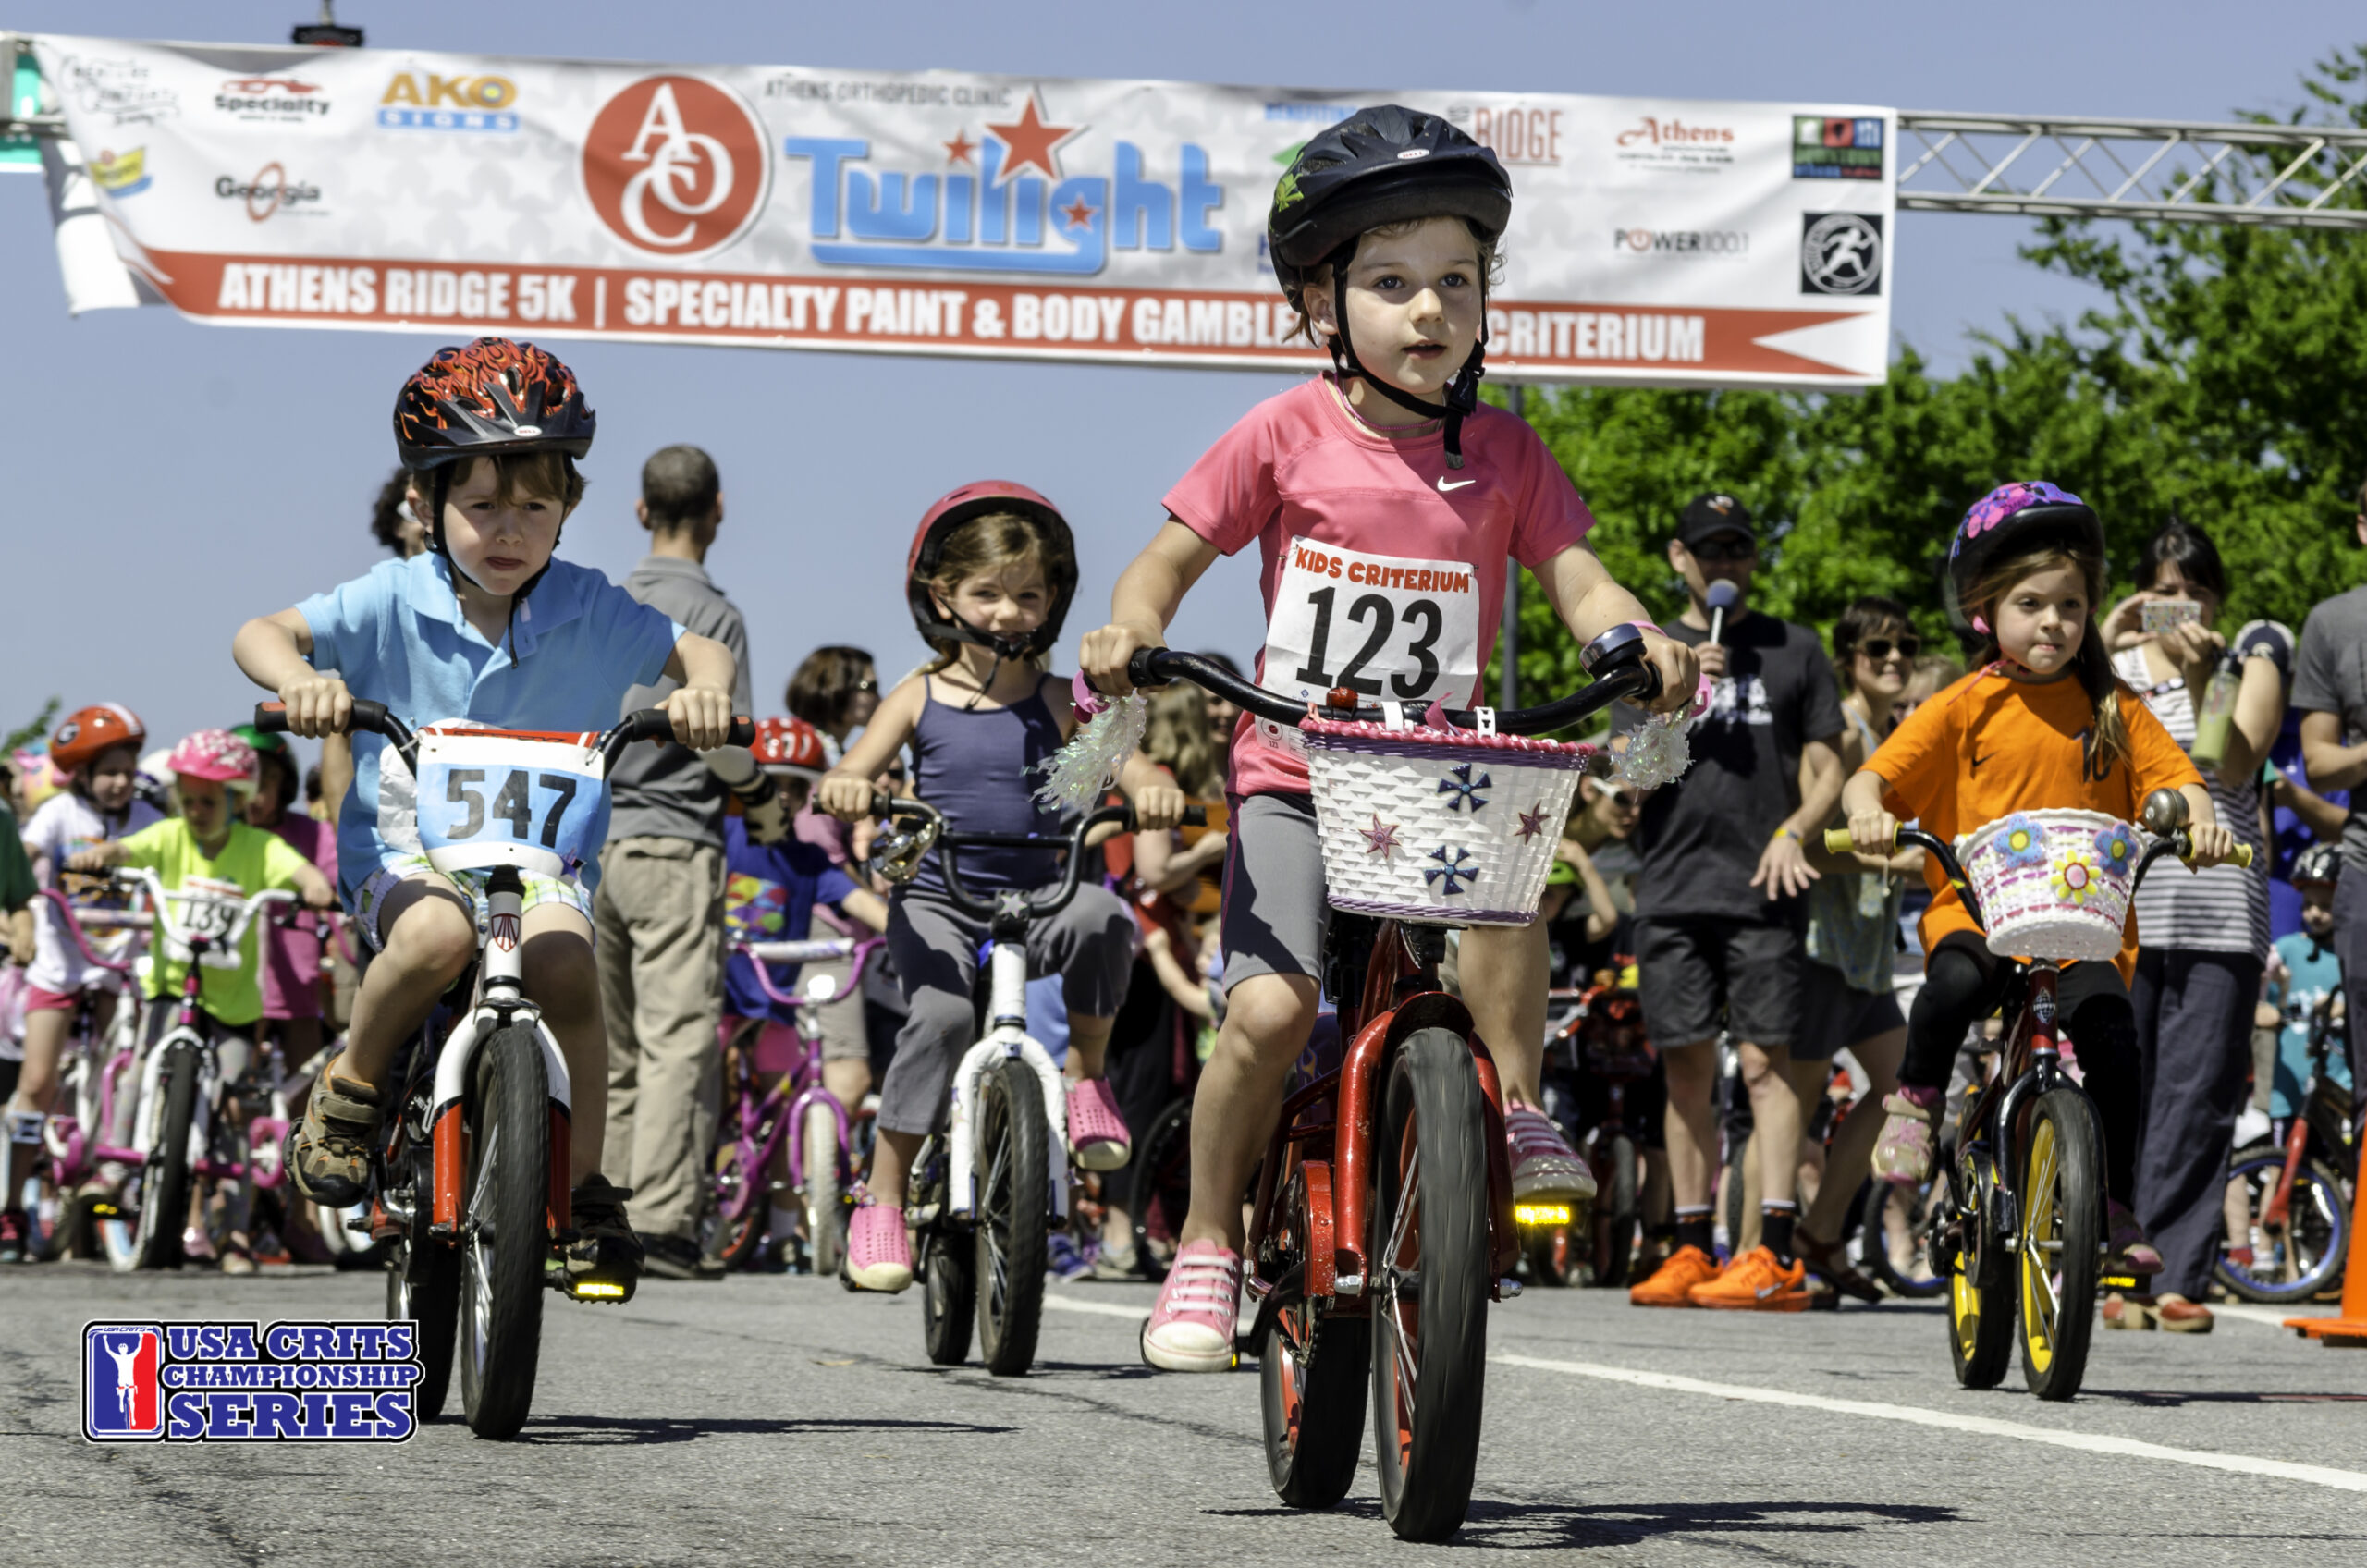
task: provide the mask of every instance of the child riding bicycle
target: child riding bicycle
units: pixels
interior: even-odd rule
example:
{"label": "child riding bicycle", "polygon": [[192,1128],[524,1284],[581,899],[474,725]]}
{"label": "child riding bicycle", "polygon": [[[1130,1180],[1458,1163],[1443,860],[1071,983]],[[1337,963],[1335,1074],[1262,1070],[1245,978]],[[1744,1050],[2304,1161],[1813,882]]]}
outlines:
{"label": "child riding bicycle", "polygon": [[[18,1205],[29,1166],[40,1141],[41,1119],[54,1109],[61,1054],[88,991],[92,1035],[104,1035],[120,986],[115,974],[88,962],[46,899],[36,900],[35,954],[26,977],[24,1060],[17,1088],[8,1107],[8,1133],[0,1165],[0,1262],[21,1262],[27,1255],[28,1219]],[[22,847],[33,860],[42,888],[86,908],[123,900],[86,889],[70,890],[60,881],[71,857],[86,848],[138,831],[158,821],[162,813],[135,796],[138,759],[147,733],[138,717],[120,704],[105,704],[76,710],[54,732],[47,751],[51,766],[67,776],[67,789],[43,802],[25,823]],[[129,939],[101,945],[100,957],[118,958]]]}
{"label": "child riding bicycle", "polygon": [[[2235,839],[2218,821],[2198,771],[2140,700],[2115,677],[2093,615],[2106,582],[2102,523],[2083,502],[2049,483],[2005,484],[1973,504],[1956,533],[1946,575],[1952,615],[1985,640],[1980,668],[1919,706],[1846,784],[1842,802],[1858,852],[1887,857],[1901,816],[1948,841],[2015,813],[2079,808],[2129,823],[2150,791],[2172,788],[2186,799],[2196,865],[2217,864],[2234,855]],[[1953,1062],[1968,1028],[1993,1009],[2005,969],[1939,866],[1926,864],[1933,900],[1920,921],[1927,976],[1911,1007],[1905,1054],[1873,1158],[1874,1174],[1910,1187],[1928,1180],[1935,1159],[1936,1128]],[[2139,1055],[2128,990],[2139,938],[2133,913],[2115,961],[2070,963],[2061,974],[2059,1008],[2103,1129],[2110,1272],[2153,1273],[2161,1261],[2131,1208],[2141,1102]]]}
{"label": "child riding bicycle", "polygon": [[[412,479],[408,504],[427,521],[430,548],[242,627],[233,646],[240,669],[284,702],[290,731],[313,737],[347,730],[356,692],[421,722],[460,719],[512,729],[595,733],[613,724],[625,692],[665,676],[682,683],[664,703],[679,741],[701,751],[721,745],[731,720],[732,655],[639,603],[595,570],[555,558],[562,526],[584,491],[575,462],[591,448],[596,422],[570,370],[538,347],[488,337],[439,353],[404,383],[393,416],[399,452]],[[416,785],[400,755],[379,735],[354,738],[356,777],[339,819],[338,853],[343,892],[375,958],[363,974],[345,1051],[321,1073],[290,1145],[290,1176],[308,1199],[346,1207],[368,1195],[370,1140],[387,1111],[390,1070],[399,1051],[476,955],[487,872],[433,872],[411,820]],[[558,1042],[573,1084],[605,1085],[608,1063],[588,914],[598,865],[588,861],[569,876],[524,876],[523,986]],[[572,1106],[570,1271],[637,1272],[641,1253],[617,1188],[600,1174],[606,1101],[587,1089]],[[605,802],[591,841],[606,835]]]}
{"label": "child riding bicycle", "polygon": [[[1166,496],[1168,521],[1118,582],[1110,624],[1085,636],[1080,663],[1102,691],[1128,691],[1127,663],[1136,649],[1159,646],[1184,595],[1218,557],[1257,545],[1269,631],[1257,673],[1268,689],[1319,703],[1338,684],[1371,699],[1473,701],[1502,603],[1508,554],[1531,569],[1562,621],[1582,643],[1626,621],[1639,624],[1668,708],[1690,700],[1699,681],[1695,654],[1660,632],[1583,542],[1593,519],[1543,445],[1522,422],[1477,403],[1488,288],[1511,208],[1511,181],[1493,153],[1437,116],[1389,104],[1360,111],[1306,142],[1277,186],[1268,228],[1276,274],[1309,339],[1326,344],[1335,369],[1259,405]],[[1191,1207],[1181,1247],[1143,1342],[1150,1365],[1178,1371],[1229,1368],[1241,1286],[1242,1195],[1277,1116],[1285,1081],[1317,1022],[1325,895],[1306,764],[1281,726],[1245,717],[1235,729],[1228,787],[1233,823],[1221,919],[1229,1010],[1194,1104]],[[1465,987],[1505,1084],[1516,1193],[1590,1195],[1591,1180],[1537,1102],[1547,962],[1542,926],[1469,931],[1460,951]]]}
{"label": "child riding bicycle", "polygon": [[[821,782],[820,805],[849,822],[871,812],[876,777],[908,742],[914,753],[916,794],[941,812],[948,830],[1060,836],[1060,815],[1035,801],[1036,770],[1066,742],[1077,722],[1070,682],[1046,674],[1041,662],[1055,643],[1078,580],[1071,532],[1061,513],[1043,496],[1019,484],[983,481],[942,496],[922,519],[908,563],[907,599],[917,627],[939,656],[885,697],[859,741]],[[941,1121],[954,1068],[976,1035],[974,990],[987,925],[954,904],[934,853],[892,900],[887,942],[911,1006],[882,1087],[872,1172],[848,1234],[848,1277],[860,1288],[897,1292],[911,1284],[913,1262],[902,1214],[908,1176],[925,1138]],[[1130,1133],[1104,1079],[1104,1047],[1125,992],[1134,955],[1134,922],[1123,902],[1102,887],[1082,887],[1061,913],[1035,923],[1027,937],[1032,973],[1063,974],[1072,1055],[1066,1125],[1077,1163],[1088,1170],[1114,1170],[1127,1161]],[[1055,867],[1045,852],[1011,849],[971,851],[962,859],[961,880],[974,894],[1038,886]],[[1137,753],[1121,778],[1145,828],[1160,830],[1180,821],[1184,797],[1156,766]]]}
{"label": "child riding bicycle", "polygon": [[[215,729],[194,732],[177,744],[166,761],[179,811],[131,836],[82,849],[68,859],[70,869],[87,874],[125,867],[153,870],[166,892],[208,893],[232,905],[265,889],[293,889],[314,910],[335,907],[335,890],[319,869],[276,835],[241,821],[242,810],[259,778],[254,750],[231,731]],[[244,936],[235,966],[202,965],[199,1006],[214,1026],[222,1083],[233,1084],[245,1075],[264,1004],[259,976],[259,934],[251,927]],[[142,1031],[141,1051],[149,1051],[172,1025],[190,961],[166,940],[162,910],[144,988],[149,1002]],[[233,1215],[226,1272],[252,1272],[244,1215]],[[204,1229],[192,1219],[184,1237],[183,1254],[200,1261],[212,1255]],[[192,1191],[192,1210],[203,1201],[202,1186]]]}

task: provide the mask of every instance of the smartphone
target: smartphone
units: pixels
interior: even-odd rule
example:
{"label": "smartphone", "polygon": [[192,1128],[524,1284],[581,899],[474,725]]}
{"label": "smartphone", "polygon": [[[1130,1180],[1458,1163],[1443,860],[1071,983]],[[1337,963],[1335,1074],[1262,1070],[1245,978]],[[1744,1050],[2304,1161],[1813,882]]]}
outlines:
{"label": "smartphone", "polygon": [[2141,607],[2142,630],[2148,636],[2161,635],[2182,624],[2201,623],[2201,612],[2200,603],[2189,599],[2148,600]]}

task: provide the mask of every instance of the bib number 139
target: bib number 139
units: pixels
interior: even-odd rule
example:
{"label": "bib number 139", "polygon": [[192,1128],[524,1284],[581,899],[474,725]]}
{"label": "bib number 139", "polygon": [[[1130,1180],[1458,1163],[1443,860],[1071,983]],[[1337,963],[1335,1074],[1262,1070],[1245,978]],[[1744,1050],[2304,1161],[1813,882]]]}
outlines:
{"label": "bib number 139", "polygon": [[1478,683],[1479,599],[1476,571],[1466,564],[1376,556],[1294,539],[1275,600],[1263,669],[1265,686],[1295,698],[1316,700],[1335,688],[1347,688],[1367,702],[1466,698]]}
{"label": "bib number 139", "polygon": [[[556,849],[562,822],[582,781],[568,774],[549,773],[532,775],[525,769],[510,769],[487,798],[486,785],[492,769],[453,766],[447,774],[447,802],[464,807],[465,815],[450,823],[445,836],[454,843],[475,838],[492,822],[506,822],[513,839],[521,843],[538,840],[543,847]],[[551,798],[536,832],[529,778]]]}

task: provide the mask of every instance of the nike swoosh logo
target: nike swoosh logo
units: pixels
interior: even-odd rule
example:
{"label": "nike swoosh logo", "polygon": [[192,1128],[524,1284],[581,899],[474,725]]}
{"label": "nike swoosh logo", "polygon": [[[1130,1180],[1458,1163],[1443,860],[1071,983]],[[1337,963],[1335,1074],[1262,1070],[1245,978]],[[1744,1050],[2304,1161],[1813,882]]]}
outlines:
{"label": "nike swoosh logo", "polygon": [[1760,1299],[1764,1299],[1775,1293],[1782,1287],[1774,1285],[1757,1288],[1756,1295]]}
{"label": "nike swoosh logo", "polygon": [[1441,475],[1437,482],[1437,487],[1441,493],[1447,493],[1475,484],[1477,479],[1468,479],[1451,483]]}
{"label": "nike swoosh logo", "polygon": [[1970,770],[1977,771],[1990,758],[1976,755],[1969,758],[1968,766]]}

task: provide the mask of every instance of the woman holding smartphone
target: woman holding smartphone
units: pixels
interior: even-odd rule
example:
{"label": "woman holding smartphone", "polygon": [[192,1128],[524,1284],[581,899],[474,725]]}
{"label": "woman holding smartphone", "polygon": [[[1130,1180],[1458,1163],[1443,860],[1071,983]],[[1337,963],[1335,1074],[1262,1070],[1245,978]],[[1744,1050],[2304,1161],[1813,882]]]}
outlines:
{"label": "woman holding smartphone", "polygon": [[2201,1303],[2224,1231],[2225,1170],[2250,1059],[2249,1035],[2269,940],[2267,888],[2258,778],[2281,723],[2292,666],[2293,634],[2276,622],[2255,621],[2240,629],[2232,643],[2214,629],[2227,592],[2222,557],[2203,530],[2173,518],[2147,544],[2140,562],[2141,591],[2118,605],[2102,625],[2118,677],[2132,687],[2201,769],[2221,821],[2255,851],[2255,864],[2149,876],[2136,897],[2140,949],[2132,995],[2143,1065],[2145,1105],[2136,1196],[2137,1215],[2164,1258],[2149,1292],[2108,1295],[2102,1313],[2106,1328],[2208,1332],[2214,1317]]}

